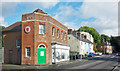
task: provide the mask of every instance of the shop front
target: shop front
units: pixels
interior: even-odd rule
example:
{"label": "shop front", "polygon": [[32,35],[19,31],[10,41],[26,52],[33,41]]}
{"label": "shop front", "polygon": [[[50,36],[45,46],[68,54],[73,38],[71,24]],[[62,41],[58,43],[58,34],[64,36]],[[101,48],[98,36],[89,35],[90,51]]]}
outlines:
{"label": "shop front", "polygon": [[58,44],[52,44],[52,63],[58,63],[62,61],[69,61],[69,53],[70,47],[66,45]]}

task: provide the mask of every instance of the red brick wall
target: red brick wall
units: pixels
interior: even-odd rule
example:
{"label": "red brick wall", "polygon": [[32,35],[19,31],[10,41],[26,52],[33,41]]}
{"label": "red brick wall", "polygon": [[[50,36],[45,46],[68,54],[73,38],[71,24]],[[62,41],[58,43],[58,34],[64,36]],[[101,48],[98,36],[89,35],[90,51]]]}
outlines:
{"label": "red brick wall", "polygon": [[[20,64],[20,59],[21,49],[17,49],[16,46],[16,41],[17,39],[21,39],[21,33],[19,32],[6,32],[4,33],[3,34],[3,39],[4,53],[4,62],[7,63],[11,63]],[[9,61],[10,57],[9,59],[9,50],[12,50],[13,52],[12,57],[11,58],[12,62]],[[20,46],[20,48],[21,48],[21,47]]]}
{"label": "red brick wall", "polygon": [[[56,20],[54,19],[50,16],[43,15],[31,13],[30,14],[26,14],[22,15],[22,22],[23,20],[22,25],[22,33],[19,29],[19,32],[7,32],[3,34],[4,39],[2,40],[4,40],[3,45],[5,48],[5,63],[9,63],[9,50],[13,50],[14,57],[13,55],[12,62],[15,63],[20,63],[21,61],[21,64],[38,64],[38,49],[37,45],[41,42],[44,42],[48,47],[46,49],[46,64],[51,64],[52,62],[52,50],[51,43],[52,41],[61,43],[66,44],[67,44],[67,40],[64,40],[64,36],[63,35],[63,40],[61,39],[61,31],[65,32],[66,34],[66,39],[67,37],[67,27],[62,24]],[[39,24],[45,24],[45,33],[44,35],[40,35],[39,32]],[[31,51],[31,56],[30,58],[26,58],[26,54],[25,49],[26,47],[30,47]],[[21,42],[22,48],[18,50],[16,47],[16,39],[21,39]],[[31,28],[31,31],[28,33],[25,32],[25,27],[28,26]],[[55,28],[55,36],[52,36],[52,29],[53,25]],[[47,22],[33,21],[29,21],[29,22],[26,20],[34,20],[34,19],[38,20],[42,20],[47,21]],[[58,39],[57,36],[57,29],[59,28],[60,35],[58,36],[60,36]],[[53,23],[56,25],[54,25],[50,23],[49,24],[48,21]],[[58,26],[60,27],[57,27]]]}
{"label": "red brick wall", "polygon": [[[25,61],[30,61],[32,63],[38,64],[38,46],[37,48],[38,43],[43,42],[45,42],[46,43],[48,47],[46,49],[46,64],[51,64],[52,62],[52,50],[51,43],[52,41],[61,43],[66,44],[67,44],[67,40],[63,40],[65,39],[61,40],[61,32],[62,30],[63,29],[66,30],[62,32],[66,32],[67,35],[67,27],[66,27],[54,19],[49,16],[42,15],[36,14],[35,15],[31,14],[26,14],[22,16],[22,21],[26,21],[28,18],[29,20],[32,19],[36,18],[34,19],[39,20],[47,21],[51,22],[55,24],[56,25],[51,24],[52,23],[45,22],[41,22],[37,21],[39,22],[36,21],[32,23],[28,22],[30,23],[26,22],[25,24],[25,22],[21,25],[23,25],[22,27],[22,31],[24,31],[25,25],[27,26],[28,24],[31,28],[32,26],[31,33],[30,31],[29,35],[25,35],[27,34],[23,32],[22,35],[23,35],[22,38],[23,39],[22,44],[23,42],[22,48],[23,46],[22,53],[22,62],[24,63],[28,63]],[[27,44],[30,43],[32,44],[29,44],[33,47],[31,52],[33,55],[32,57],[31,55],[31,60],[29,59],[24,58],[25,53],[24,52],[24,48],[27,42]],[[43,35],[39,34],[39,24],[45,24],[45,34]],[[59,26],[60,37],[58,39],[57,36],[57,30],[58,26],[57,28],[55,25]],[[52,29],[53,25],[55,28],[55,36],[52,36]],[[29,42],[25,41],[27,40],[25,39],[29,40]],[[31,38],[29,39],[26,38]],[[62,28],[61,30],[60,28]],[[64,39],[64,36],[63,37]]]}
{"label": "red brick wall", "polygon": [[[21,60],[22,64],[34,64],[34,22],[26,22],[22,23],[22,62]],[[30,50],[31,53],[30,56],[31,54],[30,58],[27,58],[26,56],[26,52],[25,51],[26,47],[30,47],[31,52]],[[31,31],[28,33],[25,32],[25,27],[28,26],[31,28]]]}

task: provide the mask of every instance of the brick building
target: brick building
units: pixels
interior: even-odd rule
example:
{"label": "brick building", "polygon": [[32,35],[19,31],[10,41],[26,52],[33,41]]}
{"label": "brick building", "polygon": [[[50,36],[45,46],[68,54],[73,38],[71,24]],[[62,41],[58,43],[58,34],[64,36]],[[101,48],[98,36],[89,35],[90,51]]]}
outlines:
{"label": "brick building", "polygon": [[[9,63],[26,64],[33,64],[37,65],[40,64],[50,64],[62,61],[68,61],[69,59],[69,51],[70,47],[67,44],[67,27],[62,24],[41,10],[39,8],[32,13],[30,13],[22,15],[22,20],[21,22],[17,22],[14,24],[4,29],[3,30],[3,37],[4,55],[4,59],[5,63]],[[58,57],[59,55],[59,59]]]}
{"label": "brick building", "polygon": [[104,54],[112,54],[113,51],[113,47],[111,45],[110,40],[109,40],[106,42],[105,43],[103,38],[101,43],[97,48],[98,51],[103,53]]}

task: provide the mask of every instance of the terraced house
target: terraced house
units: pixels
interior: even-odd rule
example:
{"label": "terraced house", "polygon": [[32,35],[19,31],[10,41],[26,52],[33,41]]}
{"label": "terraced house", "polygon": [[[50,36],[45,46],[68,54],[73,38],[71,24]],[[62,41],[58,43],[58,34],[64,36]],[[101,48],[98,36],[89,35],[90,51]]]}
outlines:
{"label": "terraced house", "polygon": [[94,52],[93,49],[93,41],[94,43],[92,35],[86,32],[80,31],[82,32],[72,31],[72,29],[69,29],[68,32],[68,44],[70,47],[70,58],[73,59],[78,59],[82,56],[84,56]]}
{"label": "terraced house", "polygon": [[42,64],[50,64],[59,62],[64,61],[68,61],[69,59],[69,51],[70,47],[67,44],[67,27],[62,24],[55,19],[51,17],[51,16],[39,9],[38,9],[31,13],[25,14],[22,15],[22,20],[21,22],[17,22],[14,24],[4,29],[3,30],[3,37],[4,55],[4,59],[5,63],[9,63],[26,64],[33,64],[37,65]]}

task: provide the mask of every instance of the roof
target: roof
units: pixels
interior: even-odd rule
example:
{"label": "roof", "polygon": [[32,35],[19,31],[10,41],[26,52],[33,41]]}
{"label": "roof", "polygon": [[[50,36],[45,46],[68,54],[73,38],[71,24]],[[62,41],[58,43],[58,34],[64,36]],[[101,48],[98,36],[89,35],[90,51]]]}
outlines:
{"label": "roof", "polygon": [[2,32],[15,31],[21,31],[22,26],[22,22],[17,22],[9,26],[2,30]]}
{"label": "roof", "polygon": [[74,37],[81,41],[89,43],[92,43],[90,40],[81,38],[82,37],[76,36],[72,34]]}
{"label": "roof", "polygon": [[38,9],[33,12],[41,13],[46,14],[48,14],[44,12],[40,9]]}

